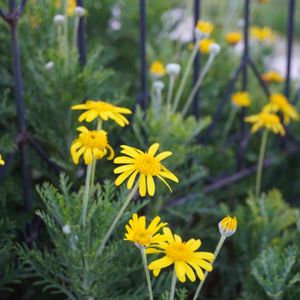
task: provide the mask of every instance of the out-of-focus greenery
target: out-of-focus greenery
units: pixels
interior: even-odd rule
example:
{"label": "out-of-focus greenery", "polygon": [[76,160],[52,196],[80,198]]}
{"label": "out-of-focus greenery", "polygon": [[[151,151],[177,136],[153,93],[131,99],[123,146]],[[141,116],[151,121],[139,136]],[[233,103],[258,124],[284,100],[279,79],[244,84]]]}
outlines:
{"label": "out-of-focus greenery", "polygon": [[[192,87],[191,73],[178,112],[169,112],[163,104],[159,116],[148,98],[149,109],[145,111],[135,105],[140,92],[139,23],[138,1],[112,0],[84,1],[88,12],[86,19],[87,65],[80,69],[76,51],[69,51],[69,68],[65,69],[65,58],[58,52],[56,30],[52,18],[63,9],[56,9],[52,0],[29,0],[19,25],[19,35],[27,126],[29,132],[45,150],[50,160],[56,163],[70,177],[71,187],[64,176],[59,181],[56,174],[33,151],[29,151],[32,186],[46,182],[33,197],[34,211],[24,212],[22,208],[22,192],[20,156],[18,152],[0,189],[1,200],[0,242],[1,246],[0,299],[84,299],[89,296],[99,299],[147,299],[147,294],[142,265],[134,246],[123,241],[125,223],[133,212],[139,210],[148,216],[161,215],[177,233],[182,234],[186,240],[191,237],[201,238],[203,251],[213,251],[219,238],[217,224],[225,214],[236,214],[238,221],[238,232],[227,240],[213,271],[209,276],[201,295],[205,299],[299,299],[299,266],[299,210],[286,202],[299,206],[299,160],[296,155],[287,157],[286,153],[297,153],[298,144],[288,141],[283,152],[279,146],[281,142],[275,135],[269,139],[267,154],[275,164],[264,171],[263,186],[265,191],[277,186],[282,192],[274,190],[258,198],[252,196],[254,180],[251,176],[205,195],[205,188],[216,180],[224,178],[237,170],[237,154],[240,142],[239,136],[243,122],[240,113],[234,122],[229,139],[224,148],[221,142],[230,107],[228,102],[211,138],[206,145],[201,143],[232,73],[239,64],[242,52],[226,45],[223,40],[225,31],[239,29],[243,2],[224,30],[224,20],[229,17],[228,4],[233,1],[202,0],[202,17],[215,23],[213,37],[222,47],[201,87],[200,96],[200,120],[195,119],[191,108],[187,117],[183,117],[180,110]],[[86,270],[84,260],[92,261],[96,244],[100,241],[127,193],[114,187],[113,163],[103,160],[98,165],[96,177],[97,185],[90,214],[93,224],[92,234],[76,224],[80,215],[85,167],[73,165],[69,152],[70,145],[76,134],[78,112],[72,112],[69,107],[90,98],[106,100],[134,110],[130,126],[120,129],[111,123],[105,124],[111,144],[118,154],[119,144],[126,144],[145,150],[154,142],[159,142],[162,150],[169,150],[173,152],[166,166],[180,178],[179,184],[172,186],[172,194],[161,184],[157,184],[157,195],[149,201],[143,199],[131,206],[120,223],[104,255],[94,263],[87,277],[90,289],[83,285]],[[191,17],[193,1],[147,1],[147,43],[148,65],[158,58],[165,63],[178,62],[184,69],[191,52],[189,44],[169,39],[170,34],[185,17]],[[6,159],[14,148],[17,130],[9,30],[4,22],[0,20],[0,152]],[[281,34],[285,33],[287,6],[284,0],[272,0],[267,4],[256,4],[252,12],[252,23],[273,28]],[[267,100],[253,75],[249,70],[249,90],[254,102],[246,114],[257,113]],[[155,299],[167,299],[171,277],[170,272],[163,272],[153,282]],[[251,54],[260,71],[265,71],[264,61],[277,44],[265,46],[251,44]],[[243,154],[245,167],[256,164],[260,138],[258,134],[251,137]],[[191,299],[196,284],[177,285],[177,299]],[[42,222],[33,240],[25,244],[23,237],[32,228],[34,215]],[[75,17],[69,17],[69,44],[71,50]],[[299,125],[291,124],[288,129],[296,136],[300,133]],[[300,32],[299,16],[300,8],[297,4],[296,19],[296,35]],[[164,105],[169,81],[165,75],[163,97]],[[70,225],[73,234],[67,236],[62,230],[64,225]],[[178,19],[169,17],[172,8],[178,9]],[[283,84],[271,87],[272,91],[283,91]],[[92,245],[86,253],[84,248],[88,243],[92,235]],[[203,69],[208,56],[202,55],[201,64]],[[0,6],[6,11],[6,1],[0,0]],[[235,90],[241,89],[242,84],[240,79],[236,84]],[[149,75],[148,82],[149,90],[152,83]],[[51,60],[53,67],[46,66]]]}

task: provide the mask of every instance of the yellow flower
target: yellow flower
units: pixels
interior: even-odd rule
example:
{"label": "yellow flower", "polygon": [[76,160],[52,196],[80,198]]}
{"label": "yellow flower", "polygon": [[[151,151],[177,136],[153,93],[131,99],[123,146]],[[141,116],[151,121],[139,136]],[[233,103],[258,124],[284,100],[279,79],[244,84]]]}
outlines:
{"label": "yellow flower", "polygon": [[225,237],[228,237],[232,235],[236,232],[237,226],[237,221],[236,217],[233,217],[227,216],[220,221],[218,225],[219,229],[221,235]]}
{"label": "yellow flower", "polygon": [[156,244],[165,240],[163,235],[157,233],[160,229],[167,225],[167,223],[160,223],[161,218],[157,216],[153,219],[147,229],[146,226],[146,217],[144,216],[140,217],[139,218],[137,214],[133,214],[131,219],[129,221],[129,226],[127,223],[126,228],[127,232],[125,235],[125,240],[133,242],[137,247],[146,247],[151,245]]}
{"label": "yellow flower", "polygon": [[75,164],[78,164],[80,156],[83,155],[84,161],[86,165],[92,163],[93,159],[102,159],[110,150],[110,154],[107,159],[111,160],[114,156],[114,151],[108,142],[107,134],[104,130],[92,131],[88,130],[86,127],[82,126],[77,129],[80,133],[78,138],[74,140],[71,146],[71,155],[73,160]]}
{"label": "yellow flower", "polygon": [[151,75],[153,75],[155,77],[161,77],[165,75],[166,73],[166,69],[164,65],[161,61],[157,60],[153,62],[150,67],[150,71]]}
{"label": "yellow flower", "polygon": [[203,39],[199,41],[199,51],[203,54],[209,54],[210,52],[210,46],[215,43],[215,41],[211,39]]}
{"label": "yellow flower", "polygon": [[148,268],[153,271],[154,276],[158,276],[162,268],[166,268],[174,263],[176,275],[180,282],[186,282],[186,275],[190,281],[194,282],[196,279],[195,272],[201,281],[204,280],[204,273],[202,269],[207,270],[208,272],[212,271],[212,267],[211,263],[214,259],[214,255],[209,252],[195,252],[201,245],[201,241],[198,239],[191,239],[187,242],[183,242],[180,236],[173,234],[169,228],[163,228],[163,232],[165,236],[166,241],[160,243],[154,248],[150,248],[146,249],[146,254],[155,253],[164,253],[165,256],[150,263]]}
{"label": "yellow flower", "polygon": [[[67,12],[69,16],[73,16],[74,14],[74,9],[76,8],[77,4],[76,5],[76,0],[68,0],[68,5]],[[57,9],[61,8],[62,4],[62,1],[60,0],[55,0],[55,8]]]}
{"label": "yellow flower", "polygon": [[248,92],[237,92],[233,94],[231,100],[233,105],[237,107],[249,107],[251,104],[251,100],[250,96]]}
{"label": "yellow flower", "polygon": [[261,112],[261,113],[254,115],[249,116],[245,118],[245,122],[253,123],[253,125],[250,132],[254,133],[260,129],[261,128],[265,128],[269,130],[274,132],[276,134],[285,135],[285,130],[280,121],[280,118],[275,114],[264,111]]}
{"label": "yellow flower", "polygon": [[212,32],[214,28],[214,25],[212,23],[205,21],[198,20],[197,24],[196,25],[196,30],[201,34],[205,34],[203,35],[209,36]]}
{"label": "yellow flower", "polygon": [[126,145],[121,145],[122,149],[121,153],[127,156],[120,156],[115,158],[114,163],[118,164],[122,164],[122,166],[117,167],[114,171],[115,174],[121,174],[116,179],[115,183],[118,187],[121,184],[129,177],[127,184],[127,188],[131,189],[133,185],[137,175],[139,175],[139,192],[141,196],[145,196],[148,191],[149,196],[153,196],[155,192],[155,188],[154,177],[157,177],[171,189],[169,185],[165,180],[164,177],[169,179],[175,182],[178,182],[178,178],[165,167],[161,163],[161,161],[170,156],[173,152],[167,151],[162,152],[156,156],[155,155],[159,147],[159,143],[156,143],[151,146],[147,152],[144,152],[140,150]]}
{"label": "yellow flower", "polygon": [[284,81],[284,79],[282,75],[275,71],[269,71],[267,72],[262,75],[262,79],[267,82],[272,83],[272,82],[276,83],[280,83]]}
{"label": "yellow flower", "polygon": [[88,100],[85,104],[81,104],[72,106],[72,110],[87,110],[79,116],[79,122],[85,121],[87,122],[91,122],[98,117],[106,122],[109,118],[110,119],[114,120],[119,126],[123,127],[129,124],[129,120],[122,115],[125,114],[131,114],[130,110],[126,108],[115,106],[109,103],[102,101],[98,101]]}
{"label": "yellow flower", "polygon": [[288,100],[284,95],[280,94],[272,94],[270,98],[270,100],[269,104],[265,105],[264,110],[266,112],[276,113],[279,111],[283,114],[284,120],[284,124],[289,124],[290,120],[294,120],[295,121],[299,120],[299,115],[295,107],[291,104],[290,104]]}
{"label": "yellow flower", "polygon": [[3,165],[1,166],[5,165],[5,161],[3,159],[1,153],[0,155],[0,165]]}
{"label": "yellow flower", "polygon": [[250,29],[250,34],[253,39],[255,39],[260,42],[268,41],[272,41],[273,40],[273,36],[272,29],[269,27],[264,27],[252,26]]}
{"label": "yellow flower", "polygon": [[233,45],[235,45],[241,41],[242,37],[242,33],[240,32],[230,32],[225,35],[225,40],[228,44]]}

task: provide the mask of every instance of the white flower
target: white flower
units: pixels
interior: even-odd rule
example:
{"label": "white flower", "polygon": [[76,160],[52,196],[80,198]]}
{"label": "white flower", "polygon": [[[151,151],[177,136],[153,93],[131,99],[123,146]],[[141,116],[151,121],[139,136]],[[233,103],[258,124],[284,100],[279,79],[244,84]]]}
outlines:
{"label": "white flower", "polygon": [[53,19],[54,24],[57,25],[63,25],[65,21],[65,17],[63,15],[57,14],[59,15],[55,15]]}
{"label": "white flower", "polygon": [[49,70],[54,68],[54,62],[52,61],[50,61],[46,63],[45,67],[48,71]]}
{"label": "white flower", "polygon": [[168,64],[166,65],[166,69],[167,73],[171,76],[176,76],[180,73],[181,69],[181,66],[179,64],[173,63]]}
{"label": "white flower", "polygon": [[79,6],[75,7],[74,11],[74,15],[78,17],[82,17],[86,15],[85,14],[86,10],[82,7]]}
{"label": "white flower", "polygon": [[153,82],[153,87],[158,91],[162,91],[164,87],[164,83],[161,81],[157,80]]}
{"label": "white flower", "polygon": [[64,225],[62,229],[65,234],[67,235],[71,233],[71,227],[68,225]]}
{"label": "white flower", "polygon": [[214,44],[210,45],[209,50],[210,48],[210,53],[214,55],[215,55],[219,54],[221,50],[221,46],[219,44],[213,43]]}

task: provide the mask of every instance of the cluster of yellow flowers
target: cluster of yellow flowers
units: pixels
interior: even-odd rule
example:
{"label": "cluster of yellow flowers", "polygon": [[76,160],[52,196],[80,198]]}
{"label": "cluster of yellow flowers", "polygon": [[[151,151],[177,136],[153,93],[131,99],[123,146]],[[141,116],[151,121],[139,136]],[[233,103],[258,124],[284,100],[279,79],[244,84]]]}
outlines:
{"label": "cluster of yellow flowers", "polygon": [[209,54],[211,51],[211,46],[214,44],[216,44],[214,39],[209,38],[211,35],[214,29],[214,25],[211,23],[207,21],[203,21],[199,20],[196,25],[196,34],[197,36],[197,33],[200,38],[199,45],[199,49],[200,53],[205,54]]}
{"label": "cluster of yellow flowers", "polygon": [[[196,274],[200,281],[205,280],[205,275],[203,271],[209,272],[212,271],[212,265],[215,258],[215,254],[208,252],[201,252],[197,251],[201,245],[201,239],[190,239],[186,242],[182,241],[182,238],[178,235],[173,233],[170,228],[166,227],[168,223],[160,223],[161,217],[156,217],[153,219],[148,227],[146,227],[146,219],[144,216],[140,217],[136,214],[134,214],[126,226],[125,240],[132,242],[139,248],[145,249],[146,254],[163,254],[163,257],[153,261],[149,264],[148,268],[152,271],[154,276],[158,276],[163,269],[173,265],[176,275],[180,282],[186,282],[186,277],[193,282],[196,280]],[[237,220],[228,216],[219,222],[219,230],[222,238],[224,239],[235,233],[237,226]],[[158,233],[162,229],[164,233]]]}
{"label": "cluster of yellow flowers", "polygon": [[260,129],[264,128],[276,134],[285,135],[285,130],[281,122],[281,118],[275,113],[281,113],[283,117],[284,124],[288,125],[291,119],[295,121],[299,120],[299,114],[296,109],[293,105],[289,103],[288,99],[282,94],[275,93],[270,96],[269,103],[264,106],[261,112],[255,115],[249,116],[245,118],[245,122],[253,123],[251,130],[252,133],[254,133]]}
{"label": "cluster of yellow flowers", "polygon": [[257,41],[260,42],[270,42],[274,41],[274,33],[273,33],[271,28],[269,27],[264,27],[252,26],[250,29],[250,35],[252,39]]}

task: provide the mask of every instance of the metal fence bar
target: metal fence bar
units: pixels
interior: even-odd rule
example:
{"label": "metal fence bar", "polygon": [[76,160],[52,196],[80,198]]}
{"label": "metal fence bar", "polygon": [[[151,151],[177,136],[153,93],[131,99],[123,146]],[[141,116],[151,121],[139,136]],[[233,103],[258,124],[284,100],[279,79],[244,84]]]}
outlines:
{"label": "metal fence bar", "polygon": [[[197,81],[200,75],[200,52],[198,51],[194,61],[193,84],[194,82],[194,85]],[[193,100],[193,104],[194,114],[197,119],[199,119],[200,115],[200,93],[199,88],[195,95]],[[201,9],[201,0],[194,0],[194,23],[195,27],[200,17]],[[196,40],[194,27],[193,29],[193,41],[195,44]]]}
{"label": "metal fence bar", "polygon": [[[85,31],[85,18],[83,17],[81,17],[79,23],[78,31],[77,36],[77,44],[79,56],[79,61],[82,68],[86,63],[87,58],[86,51]],[[83,0],[77,0],[77,6],[81,7],[85,7],[84,6]]]}
{"label": "metal fence bar", "polygon": [[285,90],[284,92],[286,97],[289,98],[290,96],[290,83],[291,69],[292,51],[293,45],[295,18],[295,9],[296,1],[294,0],[289,0],[288,5],[288,16],[287,21],[288,19],[287,34],[287,56],[286,73]]}
{"label": "metal fence bar", "polygon": [[140,82],[141,86],[140,87],[141,89],[139,97],[139,102],[141,106],[145,109],[147,106],[147,102],[148,98],[147,93],[147,71],[146,50],[146,0],[140,0],[140,18],[139,22],[140,32],[140,62],[141,66],[140,73]]}

